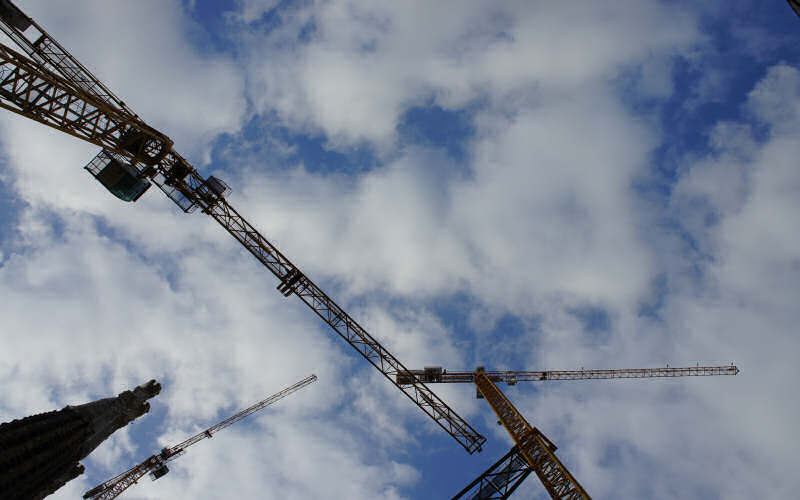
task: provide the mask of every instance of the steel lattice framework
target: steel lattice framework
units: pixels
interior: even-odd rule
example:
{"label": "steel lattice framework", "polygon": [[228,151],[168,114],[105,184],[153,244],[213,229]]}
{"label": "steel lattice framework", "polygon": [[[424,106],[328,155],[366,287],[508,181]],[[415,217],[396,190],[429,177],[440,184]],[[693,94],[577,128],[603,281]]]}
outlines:
{"label": "steel lattice framework", "polygon": [[532,471],[524,456],[519,451],[519,447],[515,445],[508,453],[495,463],[465,488],[452,498],[452,500],[506,500],[527,477]]}
{"label": "steel lattice framework", "polygon": [[552,498],[564,500],[589,500],[589,496],[583,488],[555,455],[556,446],[543,434],[536,428],[531,426],[494,383],[489,378],[483,370],[479,369],[475,371],[474,384],[493,409],[502,424],[506,428],[518,447],[519,451],[539,478]]}
{"label": "steel lattice framework", "polygon": [[[621,369],[592,369],[549,371],[484,371],[485,375],[492,381],[496,383],[504,382],[512,386],[518,382],[574,380],[652,378],[667,378],[693,376],[710,376],[737,375],[739,371],[738,366],[732,365],[712,366],[677,367]],[[424,370],[413,370],[396,374],[398,383],[403,384],[416,380],[426,383],[473,383],[475,379],[475,373],[466,371],[452,371],[444,370],[440,367],[429,367]]]}
{"label": "steel lattice framework", "polygon": [[397,383],[396,374],[410,371],[281,253],[231,206],[224,197],[228,187],[213,177],[203,178],[191,164],[172,149],[173,143],[167,136],[147,125],[104,86],[82,65],[38,26],[34,25],[42,34],[39,42],[32,42],[22,33],[34,22],[7,0],[0,0],[0,19],[6,32],[34,57],[33,61],[0,43],[0,107],[4,108],[104,148],[103,155],[117,155],[128,160],[141,174],[153,182],[186,213],[199,208],[218,222],[280,280],[278,288],[286,297],[294,293],[388,379],[470,453],[480,450],[486,439],[419,380],[403,385]]}
{"label": "steel lattice framework", "polygon": [[161,477],[168,471],[166,464],[184,453],[187,448],[198,442],[211,437],[221,430],[274,403],[316,381],[317,377],[313,374],[304,379],[261,401],[243,410],[174,446],[164,449],[158,454],[151,456],[141,463],[97,486],[86,492],[82,498],[96,500],[110,500],[118,496],[148,473],[157,472],[155,478]]}
{"label": "steel lattice framework", "polygon": [[31,18],[26,15],[9,1],[5,0],[0,0],[0,9],[3,19],[0,25],[0,29],[31,57],[40,66],[59,73],[76,88],[82,90],[104,102],[113,108],[132,118],[138,119],[137,115],[120,99],[115,95],[40,26]]}

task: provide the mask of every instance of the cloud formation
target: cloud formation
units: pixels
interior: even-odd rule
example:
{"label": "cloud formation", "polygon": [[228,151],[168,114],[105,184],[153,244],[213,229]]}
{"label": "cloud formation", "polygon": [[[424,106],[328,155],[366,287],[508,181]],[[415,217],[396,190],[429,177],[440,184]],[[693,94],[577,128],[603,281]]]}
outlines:
{"label": "cloud formation", "polygon": [[[716,21],[738,37],[755,36],[745,84],[720,69],[711,8],[647,1],[609,5],[534,3],[280,3],[240,0],[218,18],[203,17],[201,4],[77,2],[69,6],[30,1],[22,7],[205,171],[231,181],[233,205],[409,367],[548,369],[639,367],[689,363],[740,363],[744,372],[736,378],[554,383],[508,388],[508,395],[558,446],[561,459],[595,498],[742,498],[787,496],[799,486],[792,473],[796,378],[798,274],[798,124],[800,120],[800,71],[795,60],[777,61],[763,47],[783,47],[780,37],[732,19]],[[0,270],[4,351],[0,352],[0,414],[4,420],[106,396],[156,376],[165,385],[152,414],[105,443],[88,462],[89,473],[53,496],[65,499],[314,371],[320,381],[187,453],[165,480],[135,486],[135,497],[250,498],[435,498],[451,496],[510,447],[510,440],[471,386],[433,386],[436,392],[491,440],[482,455],[470,457],[302,306],[274,292],[275,280],[209,218],[181,214],[155,190],[134,205],[120,203],[81,171],[96,148],[6,112],[0,126],[3,183],[21,201],[8,218]],[[414,110],[436,111],[425,125],[450,130],[432,141],[402,131],[416,125]],[[532,476],[516,496],[543,497],[543,489]],[[712,58],[707,75],[692,73]]]}

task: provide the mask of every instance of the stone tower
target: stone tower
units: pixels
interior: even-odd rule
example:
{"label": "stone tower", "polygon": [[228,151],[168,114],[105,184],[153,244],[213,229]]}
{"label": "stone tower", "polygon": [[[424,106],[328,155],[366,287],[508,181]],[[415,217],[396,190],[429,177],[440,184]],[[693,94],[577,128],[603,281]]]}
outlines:
{"label": "stone tower", "polygon": [[83,473],[84,467],[78,463],[113,433],[149,411],[150,406],[147,400],[158,394],[162,388],[154,379],[145,384],[123,392],[116,397],[103,399],[76,406],[68,406],[60,410],[43,413],[0,424],[0,497],[4,500],[18,500],[41,499],[55,491],[69,481]]}

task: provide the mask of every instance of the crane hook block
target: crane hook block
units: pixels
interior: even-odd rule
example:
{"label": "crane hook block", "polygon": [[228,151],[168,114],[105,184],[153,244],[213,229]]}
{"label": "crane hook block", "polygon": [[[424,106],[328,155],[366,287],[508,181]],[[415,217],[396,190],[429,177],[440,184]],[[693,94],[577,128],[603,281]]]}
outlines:
{"label": "crane hook block", "polygon": [[122,157],[104,149],[99,152],[84,168],[92,174],[108,191],[121,200],[130,202],[138,200],[151,184],[141,172],[131,165]]}

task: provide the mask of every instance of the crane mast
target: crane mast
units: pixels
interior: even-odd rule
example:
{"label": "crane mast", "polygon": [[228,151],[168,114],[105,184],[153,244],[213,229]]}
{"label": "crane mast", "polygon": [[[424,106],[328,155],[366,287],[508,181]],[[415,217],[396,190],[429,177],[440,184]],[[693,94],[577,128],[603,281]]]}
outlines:
{"label": "crane mast", "polygon": [[590,497],[574,477],[555,455],[556,446],[540,431],[536,428],[531,426],[482,369],[478,368],[475,372],[474,382],[478,390],[490,405],[496,414],[499,420],[509,433],[518,447],[520,453],[539,478],[552,498],[562,500],[589,500]]}
{"label": "crane mast", "polygon": [[83,499],[102,500],[109,500],[115,498],[149,472],[154,480],[164,476],[169,472],[168,463],[184,453],[187,448],[207,438],[211,438],[214,434],[227,427],[266,407],[316,381],[317,376],[313,374],[304,379],[208,428],[178,444],[171,447],[165,447],[160,453],[151,456],[141,463],[97,486],[89,490],[83,495]]}
{"label": "crane mast", "polygon": [[515,445],[509,452],[491,466],[471,483],[450,500],[506,500],[527,477],[532,471],[524,456],[519,452],[519,447]]}
{"label": "crane mast", "polygon": [[[171,138],[146,124],[59,44],[8,0],[0,0],[0,22],[9,34],[34,60],[0,44],[0,107],[34,120],[104,148],[85,168],[116,196],[127,201],[135,201],[153,182],[186,213],[199,209],[215,220],[280,280],[278,290],[287,297],[294,293],[326,323],[471,454],[480,450],[486,439],[423,383],[413,380],[407,384],[397,384],[397,374],[409,372],[407,368],[291,262],[232,207],[225,197],[230,189],[223,181],[212,176],[203,178],[192,165],[175,151]],[[23,33],[32,24],[42,35],[32,43]]]}
{"label": "crane mast", "polygon": [[[576,380],[615,379],[644,378],[666,378],[692,376],[709,376],[736,375],[740,372],[737,366],[732,364],[720,366],[668,367],[657,368],[568,370],[550,371],[485,371],[486,376],[493,382],[514,385],[518,382],[541,381]],[[473,383],[475,379],[475,372],[445,370],[441,367],[426,367],[422,370],[413,370],[397,374],[397,382],[402,385],[416,381],[427,383]]]}

